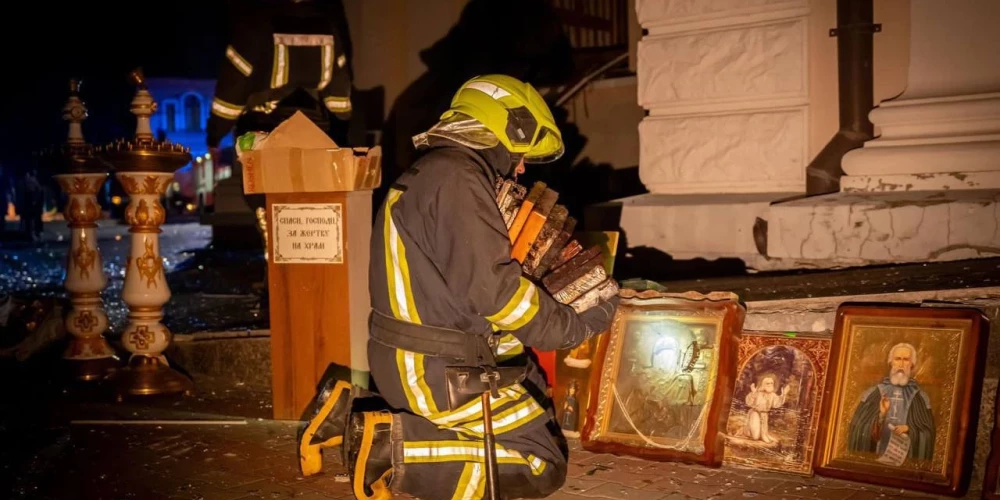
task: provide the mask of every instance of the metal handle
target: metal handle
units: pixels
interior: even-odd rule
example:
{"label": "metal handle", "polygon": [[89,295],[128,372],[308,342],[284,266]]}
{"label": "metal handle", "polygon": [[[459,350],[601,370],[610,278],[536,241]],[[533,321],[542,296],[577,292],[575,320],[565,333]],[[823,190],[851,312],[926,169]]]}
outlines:
{"label": "metal handle", "polygon": [[481,397],[483,411],[484,429],[485,465],[487,474],[486,479],[486,497],[490,500],[500,500],[499,491],[499,473],[496,455],[496,444],[492,424],[492,417],[489,393],[483,393]]}

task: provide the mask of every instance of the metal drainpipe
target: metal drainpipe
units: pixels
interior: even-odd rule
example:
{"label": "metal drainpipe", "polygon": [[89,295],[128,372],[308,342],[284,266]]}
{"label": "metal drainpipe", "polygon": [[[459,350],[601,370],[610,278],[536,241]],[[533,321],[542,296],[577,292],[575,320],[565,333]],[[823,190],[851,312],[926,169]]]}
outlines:
{"label": "metal drainpipe", "polygon": [[838,42],[839,123],[841,128],[807,167],[807,196],[838,192],[842,175],[841,161],[844,155],[851,150],[862,147],[864,143],[874,137],[874,127],[867,117],[873,106],[873,34],[881,31],[881,25],[873,24],[873,0],[837,0],[837,29],[830,29],[830,36],[837,36]]}

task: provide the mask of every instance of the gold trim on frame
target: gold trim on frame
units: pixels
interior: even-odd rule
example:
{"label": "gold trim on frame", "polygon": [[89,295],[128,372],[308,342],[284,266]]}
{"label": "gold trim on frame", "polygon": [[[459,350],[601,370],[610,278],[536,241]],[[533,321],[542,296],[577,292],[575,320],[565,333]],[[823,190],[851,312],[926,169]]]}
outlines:
{"label": "gold trim on frame", "polygon": [[821,416],[822,401],[828,371],[832,341],[830,334],[800,333],[790,336],[773,332],[753,331],[743,331],[738,349],[738,365],[734,375],[734,388],[730,406],[730,419],[737,399],[737,387],[742,374],[752,360],[768,348],[783,347],[801,352],[811,366],[816,383],[812,390],[813,403],[808,409],[811,418],[805,425],[807,430],[801,462],[767,461],[747,457],[737,452],[738,448],[727,441],[733,435],[727,432],[726,453],[724,459],[724,464],[745,468],[771,470],[806,476],[813,476],[813,459],[816,452],[817,424]]}
{"label": "gold trim on frame", "polygon": [[[617,401],[613,394],[613,383],[605,383],[617,378],[621,363],[624,329],[626,324],[633,321],[654,322],[668,319],[686,325],[703,325],[714,329],[712,351],[718,346],[721,340],[724,313],[720,313],[717,318],[712,315],[700,315],[693,317],[689,315],[669,314],[644,315],[634,318],[622,317],[616,318],[616,325],[612,327],[605,367],[601,372],[601,388],[599,392],[596,422],[598,429],[591,439],[598,441],[618,442],[640,446],[652,446],[640,436],[615,432],[608,430]],[[685,439],[654,437],[647,439],[667,449],[684,452],[700,453],[704,451],[703,441],[707,431],[709,411],[714,394],[718,371],[718,356],[713,356],[707,372],[706,393],[697,435]]]}
{"label": "gold trim on frame", "polygon": [[[836,328],[817,440],[814,469],[820,475],[942,495],[961,496],[968,491],[972,467],[971,457],[979,415],[989,322],[980,310],[968,307],[920,306],[905,304],[883,304],[845,303],[838,308]],[[852,453],[846,449],[846,433],[856,402],[847,399],[860,397],[858,386],[876,383],[880,380],[853,380],[861,370],[871,370],[861,363],[860,337],[863,327],[869,329],[866,337],[882,343],[908,342],[918,349],[913,377],[932,400],[931,407],[935,432],[933,454],[929,466],[908,461],[897,467],[880,463],[870,456]],[[936,345],[954,345],[950,351],[926,350],[928,341]],[[939,365],[927,368],[928,360]],[[879,346],[879,357],[883,356],[884,347]],[[929,341],[931,334],[940,337]],[[942,378],[941,371],[949,373]]]}
{"label": "gold trim on frame", "polygon": [[[582,439],[584,449],[598,453],[626,454],[653,460],[677,460],[717,467],[722,463],[724,442],[723,435],[728,418],[729,404],[737,356],[736,351],[746,309],[736,295],[726,292],[703,294],[692,292],[681,294],[623,289],[620,294],[621,300],[608,334],[601,336],[591,380],[591,394]],[[707,379],[701,386],[705,394],[698,430],[683,438],[647,437],[610,431],[611,419],[618,404],[611,386],[618,384],[618,373],[621,368],[626,323],[633,321],[653,321],[665,319],[688,325],[702,325],[706,328],[714,328],[714,332],[704,336],[714,344],[704,343],[694,349],[708,364],[703,373]],[[711,348],[712,360],[704,359],[705,350]]]}
{"label": "gold trim on frame", "polygon": [[[946,418],[941,421],[935,421],[935,448],[932,463],[928,472],[946,475],[946,455],[951,446],[953,439],[950,432],[937,432],[950,429],[952,424],[952,415],[958,411],[960,401],[955,395],[960,384],[959,375],[960,354],[963,346],[963,326],[967,327],[969,322],[965,320],[934,320],[935,324],[924,327],[913,325],[913,319],[905,318],[880,318],[861,316],[844,318],[844,331],[849,333],[844,339],[845,344],[838,357],[838,366],[843,366],[842,373],[854,373],[862,353],[851,350],[855,343],[861,343],[858,337],[862,334],[854,326],[893,330],[901,328],[909,328],[919,331],[921,335],[940,334],[950,338],[940,339],[943,341],[956,343],[957,347],[951,352],[953,359],[949,360],[955,368],[955,372],[946,389],[948,396],[944,399],[952,401]],[[869,460],[854,456],[846,450],[847,445],[844,437],[848,431],[849,419],[845,419],[843,412],[849,410],[850,401],[843,401],[845,388],[839,383],[831,395],[836,412],[830,416],[837,422],[836,433],[830,447],[830,456],[832,461],[842,461],[883,468],[887,473],[906,474],[907,469],[880,466]],[[913,379],[920,381],[923,365],[919,364]],[[838,376],[838,382],[843,378]]]}

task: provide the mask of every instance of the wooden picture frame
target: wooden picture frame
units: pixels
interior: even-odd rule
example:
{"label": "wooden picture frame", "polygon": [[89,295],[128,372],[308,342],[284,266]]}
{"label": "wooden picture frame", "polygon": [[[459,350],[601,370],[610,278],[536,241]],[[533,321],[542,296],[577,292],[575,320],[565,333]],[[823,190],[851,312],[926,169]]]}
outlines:
{"label": "wooden picture frame", "polygon": [[832,344],[831,334],[758,332],[744,331],[740,339],[734,387],[726,431],[724,465],[809,476],[813,476],[813,460],[817,430]]}
{"label": "wooden picture frame", "polygon": [[982,498],[985,500],[1000,500],[1000,388],[999,386],[994,401],[994,423],[992,431],[991,450],[986,464],[985,477],[982,490]]}
{"label": "wooden picture frame", "polygon": [[736,360],[736,350],[745,315],[745,307],[734,294],[721,292],[704,295],[697,293],[678,294],[627,290],[620,291],[621,300],[609,333],[601,336],[592,378],[587,420],[582,433],[582,446],[588,451],[629,455],[652,460],[671,460],[719,467],[724,453],[721,433],[725,430]]}
{"label": "wooden picture frame", "polygon": [[820,475],[942,495],[963,496],[969,485],[984,372],[988,321],[980,310],[972,308],[887,304],[863,304],[847,303],[838,308],[835,331],[819,429],[814,468]]}
{"label": "wooden picture frame", "polygon": [[578,438],[585,423],[592,388],[590,383],[599,344],[603,338],[607,336],[606,332],[595,336],[573,349],[554,351],[554,358],[555,383],[553,396],[558,424],[564,436],[571,438]]}

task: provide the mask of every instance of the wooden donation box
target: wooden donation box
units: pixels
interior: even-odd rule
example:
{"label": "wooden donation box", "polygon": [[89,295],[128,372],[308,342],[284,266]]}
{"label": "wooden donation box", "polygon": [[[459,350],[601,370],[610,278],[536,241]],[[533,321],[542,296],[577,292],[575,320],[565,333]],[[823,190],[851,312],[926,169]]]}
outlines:
{"label": "wooden donation box", "polygon": [[298,112],[266,136],[257,134],[253,142],[240,140],[244,187],[246,194],[261,193],[266,195],[266,227],[272,368],[273,414],[275,419],[299,419],[316,391],[318,382],[328,369],[341,370],[340,376],[349,376],[354,384],[367,387],[369,379],[367,355],[368,319],[370,308],[368,276],[372,213],[372,191],[381,181],[381,148],[341,148],[303,114]]}

